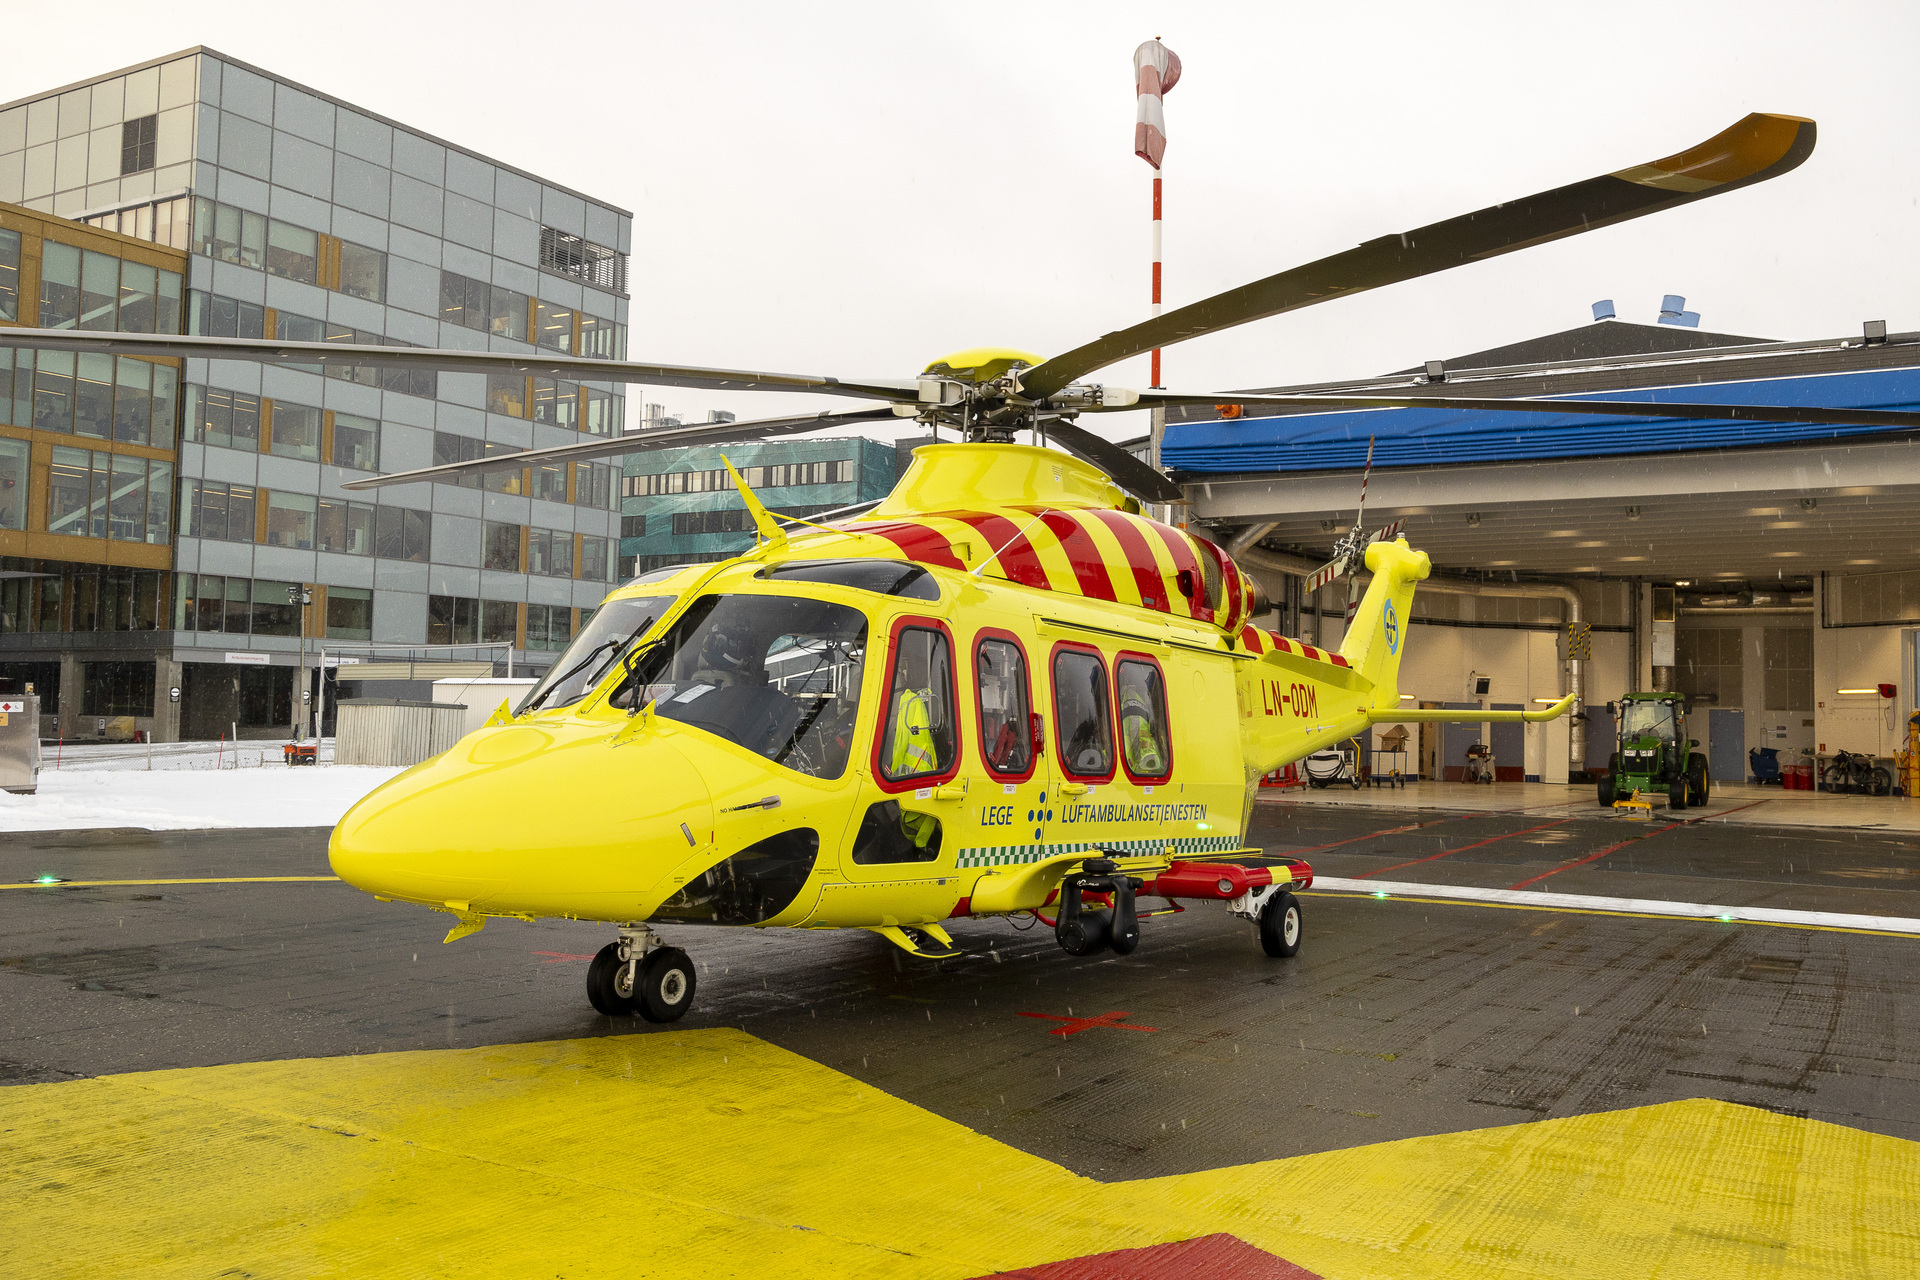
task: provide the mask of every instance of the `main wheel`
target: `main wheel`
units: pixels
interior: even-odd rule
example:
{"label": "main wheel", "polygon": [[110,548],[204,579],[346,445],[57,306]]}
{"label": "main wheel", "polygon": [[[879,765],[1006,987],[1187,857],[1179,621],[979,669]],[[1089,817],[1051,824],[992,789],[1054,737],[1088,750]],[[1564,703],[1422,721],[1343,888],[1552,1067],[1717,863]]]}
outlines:
{"label": "main wheel", "polygon": [[633,1003],[640,1016],[649,1021],[659,1023],[676,1021],[691,1008],[697,981],[694,965],[685,951],[669,946],[653,949],[642,961]]}
{"label": "main wheel", "polygon": [[1303,918],[1300,904],[1292,893],[1283,891],[1274,896],[1261,913],[1259,927],[1260,939],[1264,950],[1270,957],[1285,958],[1294,956],[1299,950],[1303,933]]}
{"label": "main wheel", "polygon": [[1062,919],[1056,927],[1056,940],[1063,950],[1073,956],[1088,956],[1098,954],[1109,947],[1111,929],[1109,913],[1097,910],[1084,910],[1072,920]]}
{"label": "main wheel", "polygon": [[608,1016],[632,1016],[636,1011],[633,989],[627,978],[628,966],[619,959],[618,943],[609,943],[597,952],[590,964],[587,976],[587,990],[590,1002],[597,1011]]}

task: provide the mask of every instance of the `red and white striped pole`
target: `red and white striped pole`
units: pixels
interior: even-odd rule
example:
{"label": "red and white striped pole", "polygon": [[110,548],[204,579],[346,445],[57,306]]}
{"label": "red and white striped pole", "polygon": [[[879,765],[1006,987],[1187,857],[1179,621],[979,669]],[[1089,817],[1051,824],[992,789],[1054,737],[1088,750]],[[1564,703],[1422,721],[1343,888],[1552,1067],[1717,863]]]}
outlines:
{"label": "red and white striped pole", "polygon": [[[1163,175],[1157,167],[1152,180],[1152,270],[1151,290],[1152,316],[1157,319],[1161,315],[1162,297],[1162,191]],[[1161,348],[1152,349],[1150,388],[1161,389]]]}
{"label": "red and white striped pole", "polygon": [[[1152,194],[1152,314],[1157,319],[1161,313],[1162,291],[1162,164],[1166,141],[1162,96],[1177,83],[1181,70],[1179,58],[1156,38],[1137,47],[1133,59],[1136,75],[1136,102],[1135,154],[1150,164],[1154,171]],[[1161,384],[1161,351],[1156,347],[1151,354],[1151,387],[1158,389]]]}

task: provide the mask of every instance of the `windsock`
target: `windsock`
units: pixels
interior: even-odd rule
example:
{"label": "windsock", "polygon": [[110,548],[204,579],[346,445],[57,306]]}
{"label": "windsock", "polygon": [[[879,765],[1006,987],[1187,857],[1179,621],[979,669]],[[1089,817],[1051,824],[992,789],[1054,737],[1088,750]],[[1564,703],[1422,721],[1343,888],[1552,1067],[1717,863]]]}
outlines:
{"label": "windsock", "polygon": [[1166,142],[1162,97],[1177,83],[1181,70],[1180,59],[1155,38],[1142,44],[1136,49],[1133,59],[1136,75],[1137,113],[1135,136],[1135,152],[1156,170],[1160,170]]}

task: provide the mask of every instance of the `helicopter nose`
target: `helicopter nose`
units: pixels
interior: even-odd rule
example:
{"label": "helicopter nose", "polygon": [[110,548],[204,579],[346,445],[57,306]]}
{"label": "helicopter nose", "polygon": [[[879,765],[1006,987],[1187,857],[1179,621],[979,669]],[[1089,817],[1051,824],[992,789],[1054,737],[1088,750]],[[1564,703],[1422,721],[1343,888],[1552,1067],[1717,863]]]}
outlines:
{"label": "helicopter nose", "polygon": [[645,739],[612,746],[606,727],[505,725],[476,731],[448,751],[391,779],[354,805],[336,826],[329,843],[330,866],[344,881],[375,895],[435,905],[464,902],[473,908],[537,914],[593,914],[602,904],[614,916],[632,910],[641,895],[686,854],[686,830],[710,831],[712,812],[706,785],[687,759],[669,743]]}

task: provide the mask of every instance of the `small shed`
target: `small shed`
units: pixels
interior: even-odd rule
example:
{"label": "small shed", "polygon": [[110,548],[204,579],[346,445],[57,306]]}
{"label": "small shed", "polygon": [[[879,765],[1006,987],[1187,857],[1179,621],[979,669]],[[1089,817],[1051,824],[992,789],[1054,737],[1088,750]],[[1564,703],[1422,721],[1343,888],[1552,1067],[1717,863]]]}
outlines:
{"label": "small shed", "polygon": [[488,676],[475,678],[444,678],[433,681],[433,699],[440,703],[464,703],[467,707],[462,734],[470,733],[479,728],[497,711],[503,699],[511,706],[516,706],[537,681],[532,678],[499,678]]}
{"label": "small shed", "polygon": [[464,735],[467,707],[461,704],[377,698],[346,699],[338,703],[335,765],[411,766],[449,749]]}

